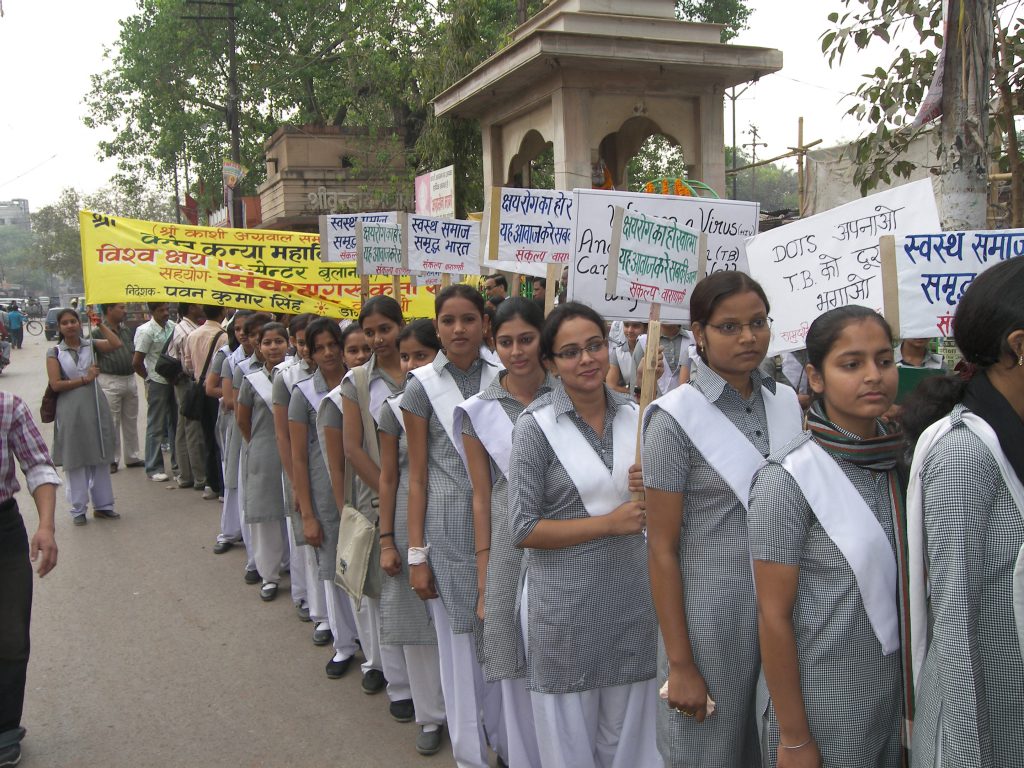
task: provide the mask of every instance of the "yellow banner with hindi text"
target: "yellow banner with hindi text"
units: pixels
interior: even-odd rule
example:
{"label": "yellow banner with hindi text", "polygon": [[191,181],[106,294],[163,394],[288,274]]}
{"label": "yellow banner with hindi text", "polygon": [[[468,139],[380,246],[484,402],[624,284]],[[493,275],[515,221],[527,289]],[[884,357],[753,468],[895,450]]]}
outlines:
{"label": "yellow banner with hindi text", "polygon": [[[141,302],[184,302],[296,314],[308,312],[327,317],[356,319],[361,305],[361,290],[355,262],[322,262],[320,256],[319,234],[250,229],[216,228],[135,220],[80,210],[80,226],[86,302],[91,303]],[[433,317],[436,286],[412,287],[409,278],[402,278],[400,300],[405,317]],[[392,294],[392,279],[384,277],[370,277],[368,295]]]}

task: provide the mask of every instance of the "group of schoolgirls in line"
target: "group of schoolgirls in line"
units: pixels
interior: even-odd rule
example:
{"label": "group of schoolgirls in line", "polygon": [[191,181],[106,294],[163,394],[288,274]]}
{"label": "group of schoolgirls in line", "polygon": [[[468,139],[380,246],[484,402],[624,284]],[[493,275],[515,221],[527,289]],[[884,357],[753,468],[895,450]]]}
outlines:
{"label": "group of schoolgirls in line", "polygon": [[[386,679],[394,713],[414,715],[421,727],[416,746],[435,748],[445,722],[458,766],[487,766],[492,751],[509,766],[894,766],[1024,766],[1024,492],[1024,259],[992,267],[973,282],[956,312],[956,342],[976,371],[970,382],[931,378],[903,409],[904,431],[884,420],[898,390],[891,329],[877,312],[853,305],[824,313],[808,329],[806,375],[815,399],[805,414],[791,388],[760,372],[771,338],[770,303],[759,285],[743,273],[715,273],[695,286],[690,305],[693,351],[686,382],[640,412],[633,397],[611,388],[607,322],[586,304],[561,303],[546,319],[533,301],[506,299],[488,329],[483,300],[469,285],[448,286],[435,299],[436,319],[405,324],[396,302],[380,296],[365,304],[358,324],[342,332],[332,320],[292,321],[297,360],[278,364],[285,329],[248,317],[249,350],[224,356],[225,398],[226,445],[239,424],[241,506],[264,595],[271,594],[290,547],[293,599],[335,642],[328,673],[344,673],[360,639],[365,657],[364,690]],[[349,601],[333,582],[339,507],[347,499],[379,525],[384,583],[379,600]],[[285,482],[277,491],[257,485],[253,472],[270,474],[275,444]],[[635,463],[638,428],[642,435],[642,468]]]}

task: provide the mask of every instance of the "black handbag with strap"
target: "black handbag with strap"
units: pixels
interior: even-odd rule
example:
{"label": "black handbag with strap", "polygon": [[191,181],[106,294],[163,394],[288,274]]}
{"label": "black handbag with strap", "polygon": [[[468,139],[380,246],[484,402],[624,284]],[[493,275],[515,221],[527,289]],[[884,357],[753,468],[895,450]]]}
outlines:
{"label": "black handbag with strap", "polygon": [[219,338],[225,333],[222,329],[213,339],[199,379],[188,384],[181,405],[181,413],[186,417],[193,420],[200,420],[204,414],[206,403],[205,379],[213,356],[218,346]]}
{"label": "black handbag with strap", "polygon": [[155,373],[165,379],[169,384],[174,385],[184,373],[182,362],[178,359],[168,354],[167,351],[172,340],[173,340],[176,328],[172,330],[154,367]]}

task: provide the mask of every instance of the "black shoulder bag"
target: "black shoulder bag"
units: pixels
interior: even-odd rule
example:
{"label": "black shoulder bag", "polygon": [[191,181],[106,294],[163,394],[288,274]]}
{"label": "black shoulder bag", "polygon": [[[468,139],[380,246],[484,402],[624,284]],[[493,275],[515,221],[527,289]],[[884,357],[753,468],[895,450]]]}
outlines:
{"label": "black shoulder bag", "polygon": [[154,367],[156,373],[172,385],[178,382],[184,371],[181,361],[167,353],[170,344],[174,337],[176,329],[174,329],[168,338]]}
{"label": "black shoulder bag", "polygon": [[213,339],[199,379],[189,383],[186,389],[181,406],[181,413],[188,418],[194,420],[200,420],[203,416],[206,403],[205,379],[213,356],[218,346],[219,338],[226,332],[220,331]]}

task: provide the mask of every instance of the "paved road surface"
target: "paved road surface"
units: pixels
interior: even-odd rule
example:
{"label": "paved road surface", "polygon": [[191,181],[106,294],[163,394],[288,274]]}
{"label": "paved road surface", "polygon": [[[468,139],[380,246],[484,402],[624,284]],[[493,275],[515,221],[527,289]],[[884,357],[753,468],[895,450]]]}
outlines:
{"label": "paved road surface", "polygon": [[[312,624],[298,621],[284,582],[276,602],[261,603],[256,587],[243,584],[244,552],[238,548],[216,557],[211,550],[219,523],[219,503],[202,500],[197,492],[148,481],[142,469],[122,470],[112,477],[120,521],[89,520],[87,527],[73,527],[62,490],[58,491],[56,535],[60,555],[55,571],[36,583],[32,627],[32,651],[26,694],[24,768],[129,768],[190,766],[352,768],[453,765],[449,749],[427,759],[415,753],[416,724],[398,724],[388,716],[386,695],[369,696],[361,692],[358,666],[340,680],[327,680],[323,670],[332,652],[311,643]],[[35,415],[45,385],[44,356],[48,344],[40,337],[26,337],[25,348],[12,353],[14,361],[0,376],[0,387],[24,398]],[[18,499],[31,536],[37,526],[31,499],[23,489]],[[42,425],[45,439],[51,439],[50,426]]]}

